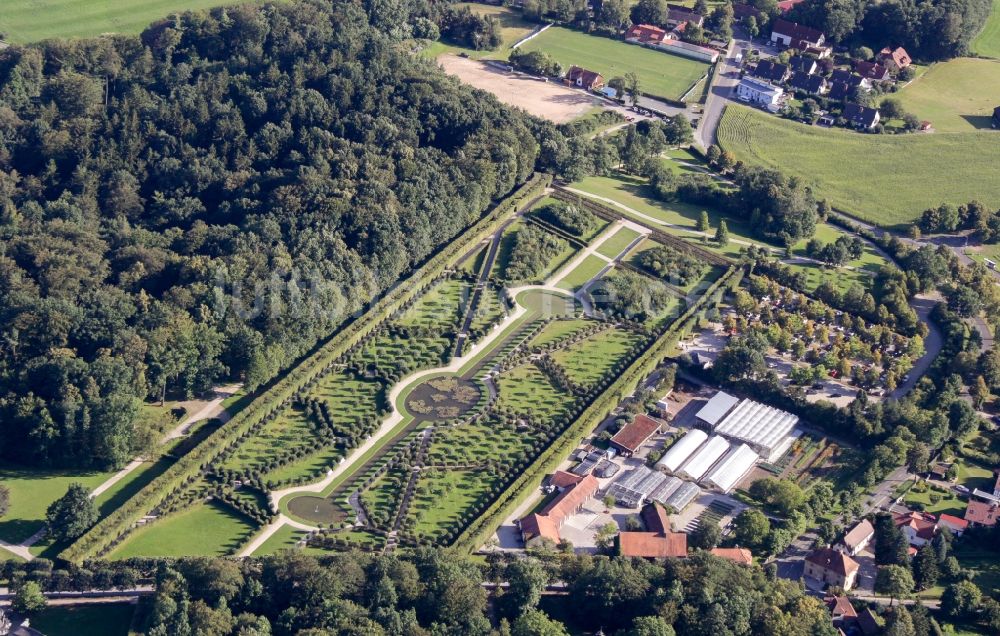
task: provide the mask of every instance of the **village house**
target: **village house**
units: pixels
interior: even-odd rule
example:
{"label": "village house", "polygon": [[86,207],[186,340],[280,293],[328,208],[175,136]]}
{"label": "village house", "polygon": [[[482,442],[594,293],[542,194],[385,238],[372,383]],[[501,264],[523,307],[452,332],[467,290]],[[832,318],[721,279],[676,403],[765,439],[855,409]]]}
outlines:
{"label": "village house", "polygon": [[830,612],[833,625],[844,632],[850,631],[859,616],[847,596],[832,596],[824,599],[828,609]]}
{"label": "village house", "polygon": [[789,11],[804,0],[781,0],[778,4],[779,11],[783,14]]}
{"label": "village house", "polygon": [[565,78],[567,82],[578,87],[595,91],[600,89],[604,84],[604,78],[600,74],[574,65],[567,72]]}
{"label": "village house", "polygon": [[610,445],[625,457],[629,457],[635,454],[641,446],[647,442],[653,435],[659,433],[661,429],[661,422],[645,415],[639,413],[634,420],[621,428],[610,440]]}
{"label": "village house", "polygon": [[893,518],[895,526],[900,529],[906,537],[910,545],[918,548],[926,544],[931,541],[936,533],[937,522],[933,515],[925,513],[911,511],[907,513],[896,514]]}
{"label": "village house", "polygon": [[827,89],[827,84],[826,79],[821,76],[816,74],[810,75],[803,73],[796,73],[788,83],[792,89],[815,95],[822,95]]}
{"label": "village house", "polygon": [[766,107],[770,110],[775,111],[779,109],[781,97],[784,93],[783,89],[772,85],[764,81],[757,79],[748,77],[744,77],[737,86],[737,95],[738,99],[750,103],[754,103]]}
{"label": "village house", "polygon": [[789,66],[775,62],[771,60],[762,60],[756,66],[752,74],[756,77],[777,84],[784,83],[790,74]]}
{"label": "village house", "polygon": [[752,5],[743,3],[735,3],[732,5],[735,21],[742,22],[751,16],[758,20],[762,17],[762,12]]}
{"label": "village house", "polygon": [[900,47],[893,49],[886,47],[880,51],[876,59],[891,71],[896,73],[908,67],[912,64],[912,60],[907,52],[904,48]]}
{"label": "village house", "polygon": [[848,532],[836,547],[850,556],[855,556],[866,548],[870,543],[874,536],[875,531],[873,525],[866,519],[864,519]]}
{"label": "village house", "polygon": [[751,565],[753,562],[752,552],[748,549],[744,548],[721,548],[717,547],[711,549],[710,553],[717,557],[722,558],[744,565]]}
{"label": "village house", "polygon": [[520,530],[525,547],[534,547],[548,541],[558,545],[561,539],[559,533],[566,518],[580,511],[584,503],[598,490],[598,481],[593,475],[581,477],[564,473],[561,475],[553,475],[552,485],[565,484],[561,492],[538,513],[529,514],[520,521]]}
{"label": "village house", "polygon": [[842,83],[847,85],[849,89],[862,88],[867,91],[872,88],[871,81],[845,69],[836,69],[831,73],[830,80],[831,83]]}
{"label": "village house", "polygon": [[801,74],[811,75],[817,71],[817,63],[814,58],[800,55],[790,57],[788,65],[791,71],[797,74],[803,73]]}
{"label": "village house", "polygon": [[796,23],[781,19],[776,19],[773,25],[770,42],[788,47],[803,50],[812,47],[820,48],[824,46],[825,36],[821,31]]}
{"label": "village house", "polygon": [[1000,504],[992,502],[974,500],[970,498],[965,513],[964,518],[969,524],[990,527],[996,526],[1000,515]]}
{"label": "village house", "polygon": [[950,531],[954,536],[961,536],[968,527],[969,522],[961,518],[948,514],[940,514],[938,518],[937,526],[939,530],[943,528]]}
{"label": "village house", "polygon": [[830,548],[820,548],[809,554],[805,559],[804,563],[806,576],[822,582],[830,586],[840,587],[846,591],[853,587],[860,565],[846,554]]}
{"label": "village house", "polygon": [[642,24],[638,24],[632,26],[626,33],[625,38],[627,41],[639,43],[660,43],[667,35],[667,31],[654,25]]}
{"label": "village house", "polygon": [[862,78],[874,81],[885,81],[891,79],[888,68],[880,64],[866,61],[856,61],[854,65],[854,69]]}
{"label": "village house", "polygon": [[843,110],[842,117],[853,127],[859,129],[869,130],[875,127],[880,121],[880,114],[877,109],[853,103],[848,103]]}
{"label": "village house", "polygon": [[619,555],[627,557],[637,557],[649,559],[655,559],[687,556],[687,534],[671,532],[669,519],[664,508],[655,503],[649,503],[642,509],[641,516],[647,531],[643,532],[632,531],[620,532],[618,536]]}
{"label": "village house", "polygon": [[688,8],[680,5],[668,4],[667,24],[672,27],[676,27],[680,25],[684,25],[691,23],[701,27],[704,23],[704,17]]}

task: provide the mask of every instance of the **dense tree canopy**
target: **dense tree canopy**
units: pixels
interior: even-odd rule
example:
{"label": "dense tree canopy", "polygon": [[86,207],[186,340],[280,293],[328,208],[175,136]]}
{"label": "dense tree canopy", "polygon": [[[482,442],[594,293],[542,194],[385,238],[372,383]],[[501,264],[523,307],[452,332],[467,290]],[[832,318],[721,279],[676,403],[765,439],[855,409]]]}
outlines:
{"label": "dense tree canopy", "polygon": [[140,399],[194,393],[225,377],[243,379],[253,389],[301,356],[355,311],[474,220],[533,171],[538,151],[534,122],[440,72],[432,64],[399,49],[391,29],[370,28],[369,22],[393,24],[410,16],[397,5],[308,1],[270,6],[240,6],[184,15],[151,27],[139,37],[111,37],[0,50],[0,397],[0,454],[40,464],[118,466],[149,442],[150,434],[137,424]]}

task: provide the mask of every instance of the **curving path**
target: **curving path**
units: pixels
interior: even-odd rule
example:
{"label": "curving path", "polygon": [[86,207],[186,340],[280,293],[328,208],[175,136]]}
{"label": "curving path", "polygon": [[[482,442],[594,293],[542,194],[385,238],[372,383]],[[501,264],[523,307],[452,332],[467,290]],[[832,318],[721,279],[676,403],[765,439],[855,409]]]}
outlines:
{"label": "curving path", "polygon": [[[280,501],[292,495],[322,493],[341,476],[363,464],[368,452],[391,439],[395,430],[406,418],[400,409],[399,398],[406,391],[427,378],[445,373],[459,373],[467,366],[475,363],[497,343],[506,337],[508,329],[529,313],[529,309],[517,302],[516,297],[526,291],[546,291],[570,297],[577,296],[629,252],[650,232],[649,228],[628,220],[624,219],[611,224],[575,257],[554,273],[542,285],[528,285],[507,289],[510,296],[515,299],[515,310],[508,314],[493,330],[461,356],[453,358],[449,364],[415,372],[399,380],[388,392],[388,401],[394,410],[383,422],[379,429],[346,456],[319,482],[272,491],[269,496],[272,506],[280,511]],[[606,261],[609,264],[584,284],[576,295],[555,285],[592,254]],[[295,520],[279,511],[279,515],[238,552],[238,557],[250,556],[283,526],[288,525],[306,531],[315,531],[319,528]],[[599,254],[595,251],[624,226],[640,232],[641,236],[634,240],[612,259]]]}

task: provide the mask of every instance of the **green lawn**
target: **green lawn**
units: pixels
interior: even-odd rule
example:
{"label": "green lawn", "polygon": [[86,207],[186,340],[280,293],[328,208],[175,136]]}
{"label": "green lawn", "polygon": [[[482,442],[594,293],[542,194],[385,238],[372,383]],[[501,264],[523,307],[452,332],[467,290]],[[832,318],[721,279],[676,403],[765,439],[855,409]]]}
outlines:
{"label": "green lawn", "polygon": [[593,321],[582,319],[570,319],[568,320],[555,320],[546,325],[542,331],[532,339],[530,344],[534,346],[543,346],[564,337],[575,333],[593,324]]}
{"label": "green lawn", "polygon": [[112,561],[135,557],[223,556],[233,554],[257,529],[250,521],[225,506],[213,503],[200,503],[183,511],[173,514],[133,531],[130,536],[106,557]]}
{"label": "green lawn", "polygon": [[578,290],[599,273],[602,269],[608,265],[606,261],[590,253],[586,258],[567,274],[557,282],[557,287],[572,291]]}
{"label": "green lawn", "polygon": [[517,413],[531,413],[540,422],[560,417],[575,399],[551,383],[548,377],[533,364],[525,364],[502,374],[499,381],[500,405]]}
{"label": "green lawn", "polygon": [[[980,129],[990,129],[993,109],[1000,104],[1000,61],[969,58],[959,58],[936,64],[902,90],[887,97],[898,98],[905,108],[922,120],[930,120],[937,132],[968,132]],[[1000,31],[996,36],[1000,41]]]}
{"label": "green lawn", "polygon": [[587,386],[592,385],[598,381],[637,344],[639,337],[634,333],[620,329],[612,329],[600,333],[552,354],[553,359],[564,368],[570,379]]}
{"label": "green lawn", "polygon": [[953,551],[962,567],[973,570],[974,574],[973,582],[984,591],[1000,589],[1000,553],[976,548],[960,545]]}
{"label": "green lawn", "polygon": [[298,542],[306,532],[289,525],[283,525],[254,552],[255,556],[267,555],[272,555],[278,553],[279,551],[298,548]]}
{"label": "green lawn", "polygon": [[552,55],[565,69],[575,65],[601,73],[606,81],[633,71],[640,78],[640,92],[671,99],[679,99],[707,72],[708,64],[663,52],[652,50],[618,40],[586,34],[561,27],[553,27],[523,45],[519,50],[531,51],[540,50]]}
{"label": "green lawn", "polygon": [[31,616],[31,627],[48,636],[124,636],[128,634],[136,605],[129,603],[110,603],[74,606],[53,606],[47,607]]}
{"label": "green lawn", "polygon": [[640,233],[628,227],[622,227],[611,237],[605,241],[598,247],[597,252],[609,258],[615,258],[637,238],[640,236]]}
{"label": "green lawn", "polygon": [[1000,0],[993,0],[993,7],[992,12],[985,26],[978,36],[972,42],[972,51],[983,57],[1000,58]]}
{"label": "green lawn", "polygon": [[428,57],[435,58],[444,53],[464,53],[472,59],[506,59],[509,53],[510,47],[519,40],[528,35],[537,25],[523,19],[519,12],[503,6],[497,6],[475,3],[458,3],[454,6],[462,7],[469,6],[476,15],[493,15],[500,20],[501,25],[502,45],[495,50],[476,50],[448,42],[442,41],[432,42],[425,48],[421,50],[421,55]]}
{"label": "green lawn", "polygon": [[30,537],[45,524],[45,514],[48,506],[66,493],[69,485],[74,482],[78,482],[91,489],[102,483],[114,473],[98,472],[60,471],[33,470],[19,467],[2,466],[0,470],[0,480],[10,491],[9,511],[0,520],[0,538],[11,543],[18,543]]}
{"label": "green lawn", "polygon": [[205,9],[228,4],[236,4],[235,0],[3,0],[0,12],[0,30],[10,42],[26,43],[51,38],[89,37],[111,32],[118,33],[139,33],[152,22],[176,12],[188,10]]}
{"label": "green lawn", "polygon": [[927,208],[945,202],[960,204],[977,198],[990,208],[1000,207],[1000,181],[995,167],[1000,163],[1000,147],[996,133],[991,131],[897,135],[872,135],[806,125],[775,117],[741,106],[728,106],[719,128],[719,142],[724,148],[733,152],[739,160],[776,169],[803,179],[821,196],[828,197],[833,205],[865,220],[885,226],[905,227]]}

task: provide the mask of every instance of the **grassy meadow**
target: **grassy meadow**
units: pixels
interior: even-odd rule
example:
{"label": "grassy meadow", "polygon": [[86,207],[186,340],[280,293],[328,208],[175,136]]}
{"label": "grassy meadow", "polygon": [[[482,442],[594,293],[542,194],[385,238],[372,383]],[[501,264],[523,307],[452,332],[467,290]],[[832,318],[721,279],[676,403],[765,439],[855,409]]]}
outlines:
{"label": "grassy meadow", "polygon": [[[0,5],[0,31],[9,42],[26,43],[52,38],[68,38],[96,36],[107,33],[140,33],[151,23],[176,12],[204,9],[230,4],[236,4],[236,0],[4,0]],[[243,2],[254,0],[239,0]]]}
{"label": "grassy meadow", "polygon": [[820,196],[829,198],[834,206],[862,219],[882,226],[904,228],[918,218],[924,209],[946,202],[958,205],[977,198],[989,207],[1000,207],[1000,179],[996,170],[1000,162],[1000,147],[995,131],[894,135],[871,135],[839,129],[829,129],[783,120],[743,106],[727,106],[719,128],[719,142],[722,147],[733,152],[738,160],[781,170],[786,174],[798,176],[812,186]]}
{"label": "grassy meadow", "polygon": [[991,128],[991,117],[994,107],[1000,105],[1000,61],[970,58],[958,58],[946,62],[935,64],[922,75],[898,92],[887,96],[899,99],[906,108],[922,120],[930,120],[937,132],[966,132]]}
{"label": "grassy meadow", "polygon": [[48,636],[125,636],[129,633],[136,607],[133,603],[107,603],[101,604],[70,606],[53,606],[47,607],[31,616],[31,628]]}
{"label": "grassy meadow", "polygon": [[976,54],[983,57],[1000,58],[1000,0],[993,0],[993,9],[991,15],[983,29],[976,38],[972,41],[972,51]]}
{"label": "grassy meadow", "polygon": [[473,59],[506,59],[511,46],[524,37],[531,33],[537,25],[523,19],[521,13],[504,6],[497,6],[475,3],[457,3],[457,7],[468,6],[475,14],[483,16],[492,15],[500,21],[501,25],[502,45],[495,50],[475,50],[451,43],[442,41],[432,42],[421,51],[421,55],[432,58],[436,58],[442,54],[449,53],[457,54],[462,53]]}
{"label": "grassy meadow", "polygon": [[603,37],[590,35],[560,27],[553,27],[523,45],[519,50],[540,50],[552,55],[566,70],[574,64],[600,73],[608,80],[631,71],[639,76],[641,92],[671,99],[678,99],[707,72],[708,64],[701,62]]}
{"label": "grassy meadow", "polygon": [[220,556],[233,554],[257,529],[249,520],[226,506],[213,503],[201,503],[182,511],[175,513],[136,530],[106,557],[112,561],[142,556],[153,557]]}

